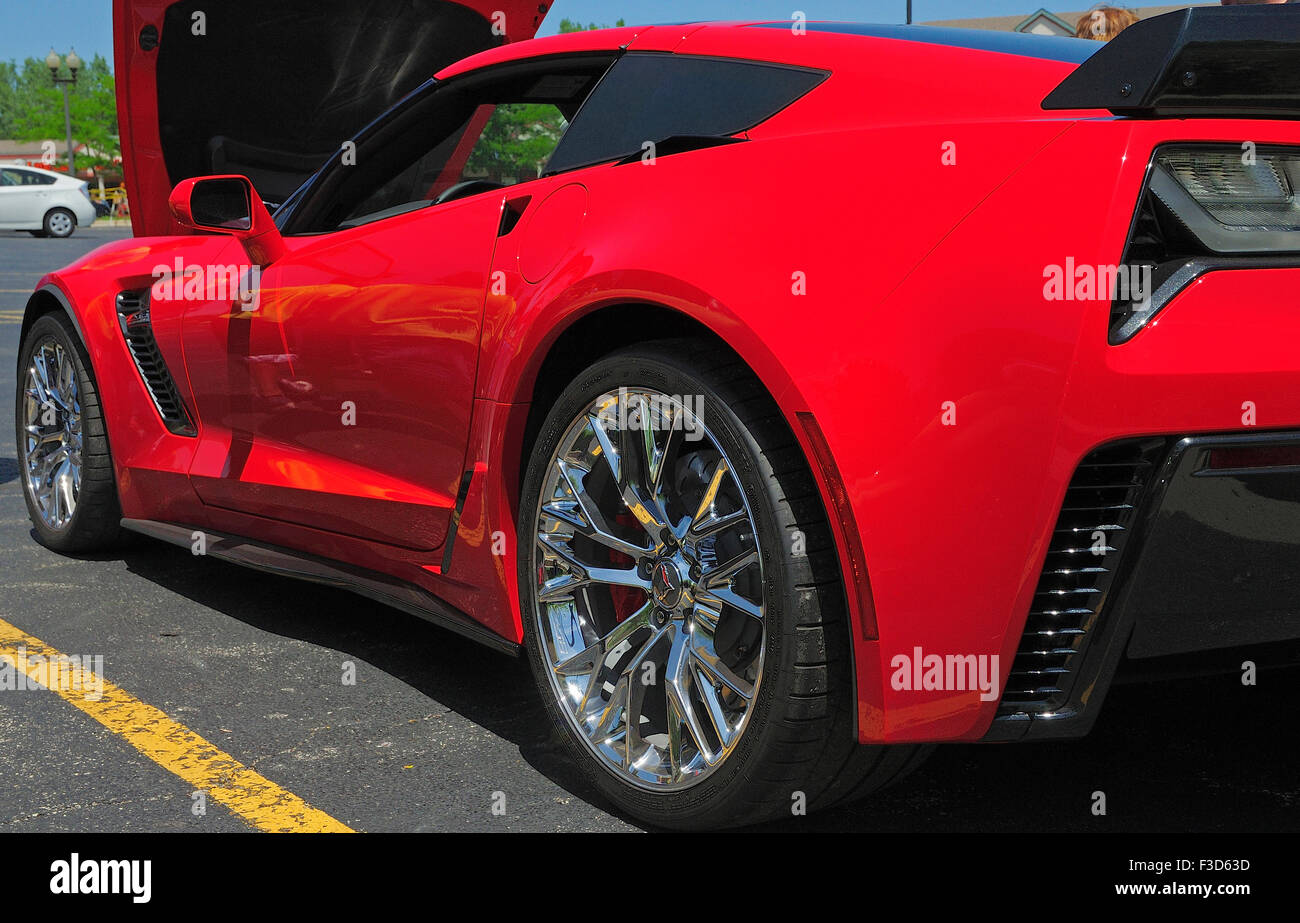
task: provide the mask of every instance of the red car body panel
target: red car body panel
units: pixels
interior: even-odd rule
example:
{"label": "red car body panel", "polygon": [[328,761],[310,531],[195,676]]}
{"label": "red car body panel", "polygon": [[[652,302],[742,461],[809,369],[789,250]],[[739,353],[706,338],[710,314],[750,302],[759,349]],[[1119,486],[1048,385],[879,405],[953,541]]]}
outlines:
{"label": "red car body panel", "polygon": [[[1294,341],[1300,334],[1300,268],[1206,274],[1127,345],[1107,345],[1108,301],[1044,301],[1043,266],[1065,262],[1118,264],[1152,151],[1165,140],[1300,144],[1300,125],[1276,120],[1131,121],[1100,111],[1043,112],[1037,104],[1074,66],[1051,60],[890,39],[720,24],[594,32],[501,46],[439,72],[440,80],[532,55],[635,48],[825,68],[832,78],[745,135],[750,141],[642,163],[592,167],[320,237],[286,238],[289,254],[265,272],[259,314],[244,318],[228,303],[159,306],[154,319],[161,351],[199,417],[198,439],[168,434],[143,389],[116,328],[112,292],[149,282],[155,264],[234,262],[240,245],[227,237],[140,238],[107,246],[44,280],[61,291],[87,342],[102,387],[125,516],[212,528],[362,566],[431,591],[509,641],[521,641],[513,527],[524,429],[537,376],[550,348],[569,326],[596,310],[655,305],[690,317],[729,342],[767,387],[806,452],[829,512],[842,494],[851,515],[833,521],[843,574],[855,574],[852,545],[860,546],[867,574],[849,591],[861,741],[977,740],[986,734],[998,705],[973,691],[894,691],[888,680],[892,658],[916,650],[998,656],[1006,682],[1067,484],[1081,458],[1104,442],[1129,436],[1240,430],[1242,400],[1256,402],[1262,427],[1300,427]],[[118,48],[128,76],[118,85],[136,189],[166,186],[148,111],[149,72]],[[522,221],[498,239],[495,224],[505,201],[524,206]],[[165,223],[154,201],[136,199],[137,231]],[[458,491],[465,498],[450,559],[443,544]],[[135,22],[166,5],[118,2]],[[345,400],[356,402],[357,427],[336,425]],[[818,461],[817,431],[823,436],[839,478]],[[240,382],[255,382],[256,406],[241,406]],[[425,239],[445,242],[445,260],[431,260]],[[411,302],[437,305],[430,315],[402,311]],[[1242,323],[1223,323],[1225,304]]]}

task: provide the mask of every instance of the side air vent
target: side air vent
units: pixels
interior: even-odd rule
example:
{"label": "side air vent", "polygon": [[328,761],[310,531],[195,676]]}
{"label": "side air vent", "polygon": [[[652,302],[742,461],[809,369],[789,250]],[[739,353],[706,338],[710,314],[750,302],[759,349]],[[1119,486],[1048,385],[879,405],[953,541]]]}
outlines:
{"label": "side air vent", "polygon": [[126,344],[144,383],[167,429],[176,435],[195,436],[196,430],[182,401],[179,392],[158,348],[151,326],[149,308],[149,291],[121,291],[116,298],[117,317]]}
{"label": "side air vent", "polygon": [[1070,701],[1081,657],[1105,614],[1104,607],[1143,500],[1169,444],[1162,437],[1115,442],[1092,452],[1080,463],[1067,489],[1019,647],[999,708],[999,715],[1053,713]]}

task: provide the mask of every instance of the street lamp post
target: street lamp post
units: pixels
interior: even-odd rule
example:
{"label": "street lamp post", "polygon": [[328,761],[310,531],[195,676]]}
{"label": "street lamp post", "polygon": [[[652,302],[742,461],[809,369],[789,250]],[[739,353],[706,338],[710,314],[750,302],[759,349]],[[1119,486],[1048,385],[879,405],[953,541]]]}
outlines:
{"label": "street lamp post", "polygon": [[53,83],[61,88],[63,92],[65,115],[65,126],[69,175],[75,175],[71,122],[70,123],[69,85],[75,85],[77,78],[77,74],[82,62],[72,49],[65,60],[71,77],[65,78],[58,75],[63,61],[52,47],[45,61],[46,65],[50,70]]}
{"label": "street lamp post", "polygon": [[912,24],[912,0],[907,0],[906,7],[906,20],[907,24]]}

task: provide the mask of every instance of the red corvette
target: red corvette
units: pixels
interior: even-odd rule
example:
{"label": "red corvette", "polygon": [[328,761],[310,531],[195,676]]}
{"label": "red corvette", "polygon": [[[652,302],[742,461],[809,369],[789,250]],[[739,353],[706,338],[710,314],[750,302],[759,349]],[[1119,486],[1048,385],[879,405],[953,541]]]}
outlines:
{"label": "red corvette", "polygon": [[625,28],[531,40],[542,14],[523,0],[225,3],[115,0],[118,95],[136,235],[48,275],[27,304],[16,419],[27,504],[39,541],[60,552],[103,548],[131,530],[242,564],[346,588],[527,659],[571,755],[620,808],[656,824],[693,828],[750,822],[854,798],[904,774],[932,742],[1025,739],[1086,733],[1121,662],[1300,637],[1300,198],[1300,8],[1198,8],[1140,22],[1109,43],[918,27],[772,22]]}

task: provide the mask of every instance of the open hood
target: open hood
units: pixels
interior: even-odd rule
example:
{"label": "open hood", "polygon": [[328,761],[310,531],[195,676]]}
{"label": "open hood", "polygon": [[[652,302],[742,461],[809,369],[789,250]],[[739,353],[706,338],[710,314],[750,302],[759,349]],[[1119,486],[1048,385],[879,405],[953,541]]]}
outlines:
{"label": "open hood", "polygon": [[184,234],[167,209],[167,198],[174,184],[193,176],[236,173],[250,176],[262,198],[273,204],[284,200],[354,133],[447,64],[502,43],[533,38],[550,4],[531,0],[114,0],[114,43],[118,114],[127,191],[136,235]]}

